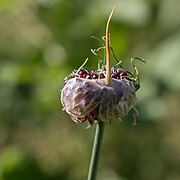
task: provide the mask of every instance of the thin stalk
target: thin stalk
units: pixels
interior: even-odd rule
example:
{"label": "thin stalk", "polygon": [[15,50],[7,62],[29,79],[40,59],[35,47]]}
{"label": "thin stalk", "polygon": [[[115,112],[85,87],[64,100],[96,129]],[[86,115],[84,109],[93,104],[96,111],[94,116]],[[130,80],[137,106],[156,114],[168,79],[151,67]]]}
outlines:
{"label": "thin stalk", "polygon": [[[103,139],[104,129],[105,125],[103,121],[98,121],[96,128],[96,130],[94,140],[92,153],[91,158],[88,175],[88,179],[86,180],[94,180],[96,179],[96,175],[98,167],[98,163],[100,154],[101,147]],[[110,21],[113,13],[115,9],[115,5],[113,9],[114,10],[112,10],[107,22],[106,31],[106,84],[107,86],[111,86],[112,82],[111,74],[110,59],[110,36],[109,31]]]}
{"label": "thin stalk", "polygon": [[88,178],[88,180],[95,180],[96,176],[96,175],[98,164],[100,153],[103,137],[104,132],[104,128],[105,124],[101,121],[100,121],[97,123],[96,130],[94,138],[94,141],[92,153],[91,158],[89,169]]}
{"label": "thin stalk", "polygon": [[115,9],[115,6],[114,6],[108,19],[106,27],[106,83],[109,87],[112,83],[111,72],[110,57],[110,36],[109,29],[110,23],[113,13]]}

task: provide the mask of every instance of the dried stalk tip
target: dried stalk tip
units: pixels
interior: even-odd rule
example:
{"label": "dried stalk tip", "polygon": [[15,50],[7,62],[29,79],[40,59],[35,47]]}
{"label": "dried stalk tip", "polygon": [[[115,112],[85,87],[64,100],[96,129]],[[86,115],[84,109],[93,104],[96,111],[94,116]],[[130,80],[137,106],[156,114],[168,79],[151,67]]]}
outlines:
{"label": "dried stalk tip", "polygon": [[107,22],[106,29],[106,84],[109,86],[111,86],[112,82],[112,79],[110,74],[111,72],[110,57],[110,35],[109,31],[110,23],[113,13],[115,9],[115,5],[111,12]]}

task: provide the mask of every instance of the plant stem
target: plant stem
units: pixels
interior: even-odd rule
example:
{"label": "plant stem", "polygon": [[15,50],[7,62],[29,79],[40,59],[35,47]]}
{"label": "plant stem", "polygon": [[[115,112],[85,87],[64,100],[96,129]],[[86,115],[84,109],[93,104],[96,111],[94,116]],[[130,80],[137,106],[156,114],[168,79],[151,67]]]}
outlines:
{"label": "plant stem", "polygon": [[104,126],[105,126],[104,122],[100,121],[97,123],[96,130],[94,140],[93,148],[91,158],[89,169],[88,178],[88,180],[95,180],[96,176],[97,169],[98,165],[98,162],[100,154],[101,147],[103,138],[104,130]]}
{"label": "plant stem", "polygon": [[[96,175],[98,164],[100,153],[102,142],[103,138],[104,130],[105,125],[103,121],[98,121],[96,128],[96,130],[94,140],[93,148],[91,158],[88,175],[88,180],[95,180],[96,176]],[[108,19],[106,27],[106,84],[107,86],[111,86],[112,82],[111,74],[110,59],[110,39],[109,29],[110,23],[111,18],[115,9],[115,6],[114,6]]]}

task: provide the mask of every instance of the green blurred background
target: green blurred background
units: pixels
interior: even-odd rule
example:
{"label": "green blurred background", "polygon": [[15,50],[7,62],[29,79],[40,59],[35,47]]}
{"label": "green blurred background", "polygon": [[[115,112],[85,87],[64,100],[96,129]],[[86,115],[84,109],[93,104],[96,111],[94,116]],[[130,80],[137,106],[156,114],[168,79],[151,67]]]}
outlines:
{"label": "green blurred background", "polygon": [[130,70],[129,61],[131,57],[136,56],[146,59],[147,65],[137,62],[141,78],[141,89],[137,92],[138,102],[137,106],[140,112],[137,126],[132,126],[132,112],[123,121],[106,127],[97,180],[180,180],[180,174],[180,45],[180,0],[174,0],[120,0],[108,1],[98,0],[94,1],[68,0],[1,0],[0,5],[0,180],[86,180],[95,127],[85,130],[86,124],[75,125],[71,120],[69,116],[61,111],[62,107],[59,98],[59,91],[63,86],[63,80],[72,70],[78,68],[89,56],[88,68],[97,68],[97,59],[89,50],[101,46],[99,42],[91,38],[92,35],[100,37],[104,35],[106,22],[113,5],[116,5],[116,10],[111,23],[111,43],[117,57],[124,60],[124,66]]}

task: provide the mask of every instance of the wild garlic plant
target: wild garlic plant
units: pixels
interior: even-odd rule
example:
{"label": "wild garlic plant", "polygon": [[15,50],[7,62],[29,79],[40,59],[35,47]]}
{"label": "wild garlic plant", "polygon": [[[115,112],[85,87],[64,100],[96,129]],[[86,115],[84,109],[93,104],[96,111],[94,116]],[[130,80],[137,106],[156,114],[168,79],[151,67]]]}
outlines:
{"label": "wild garlic plant", "polygon": [[[92,154],[89,170],[88,176],[88,180],[95,180],[97,167],[103,135],[104,130],[104,126],[112,123],[112,122],[121,120],[132,108],[134,111],[134,124],[136,124],[136,115],[138,115],[138,111],[135,107],[137,100],[136,96],[136,92],[140,87],[140,82],[138,70],[134,63],[134,60],[139,60],[145,63],[146,62],[142,59],[135,57],[131,59],[132,72],[125,70],[122,65],[122,61],[118,61],[110,44],[110,36],[109,29],[111,18],[116,7],[114,7],[108,19],[106,29],[106,33],[103,39],[105,45],[97,49],[91,50],[99,59],[98,64],[98,69],[94,70],[89,70],[84,67],[88,60],[88,58],[78,70],[73,70],[71,74],[66,77],[64,81],[64,86],[61,91],[61,100],[64,110],[69,114],[71,118],[74,122],[79,123],[87,122],[89,128],[97,121],[97,126],[95,136]],[[116,60],[117,60],[117,64],[111,68],[110,63],[110,51],[113,55]],[[98,50],[105,49],[105,60],[98,55]]]}

